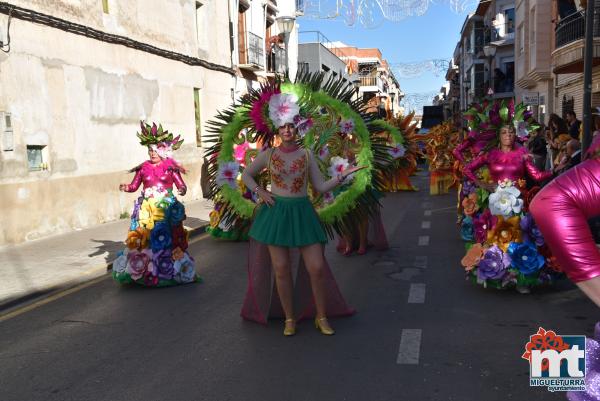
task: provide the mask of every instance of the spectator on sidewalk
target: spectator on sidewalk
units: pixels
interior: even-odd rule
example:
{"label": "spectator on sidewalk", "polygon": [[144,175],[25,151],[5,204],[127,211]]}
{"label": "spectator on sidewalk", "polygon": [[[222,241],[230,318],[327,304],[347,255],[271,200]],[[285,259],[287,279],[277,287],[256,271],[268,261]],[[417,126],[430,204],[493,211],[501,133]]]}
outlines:
{"label": "spectator on sidewalk", "polygon": [[573,139],[575,139],[579,140],[580,138],[580,131],[581,121],[578,120],[574,111],[568,111],[566,114],[566,119],[568,124],[569,134]]}
{"label": "spectator on sidewalk", "polygon": [[599,135],[600,135],[600,107],[598,107],[594,113],[593,116],[593,127],[592,125],[593,133],[593,138],[594,138]]}
{"label": "spectator on sidewalk", "polygon": [[547,153],[547,143],[545,138],[542,132],[542,128],[538,128],[532,132],[529,140],[527,146],[530,152],[533,156],[534,161],[534,165],[540,170],[544,170]]}
{"label": "spectator on sidewalk", "polygon": [[581,146],[579,140],[573,139],[567,143],[566,148],[566,153],[561,162],[554,170],[556,175],[561,174],[575,166],[581,162]]}

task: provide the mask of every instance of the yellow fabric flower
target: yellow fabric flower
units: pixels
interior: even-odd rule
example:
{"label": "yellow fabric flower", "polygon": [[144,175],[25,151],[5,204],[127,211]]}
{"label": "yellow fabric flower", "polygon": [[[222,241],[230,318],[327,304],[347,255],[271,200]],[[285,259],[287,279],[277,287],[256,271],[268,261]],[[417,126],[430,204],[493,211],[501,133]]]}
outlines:
{"label": "yellow fabric flower", "polygon": [[153,230],[155,221],[161,221],[165,219],[164,213],[164,209],[157,206],[157,200],[154,198],[147,198],[149,199],[144,199],[140,207],[138,218],[140,225],[149,230]]}
{"label": "yellow fabric flower", "polygon": [[505,220],[503,216],[498,216],[498,221],[493,230],[488,233],[488,243],[496,245],[506,253],[508,247],[511,242],[522,242],[520,226],[520,217],[516,215]]}
{"label": "yellow fabric flower", "polygon": [[127,238],[125,242],[129,249],[145,249],[148,245],[149,235],[149,231],[140,227],[139,227],[134,231],[129,231]]}

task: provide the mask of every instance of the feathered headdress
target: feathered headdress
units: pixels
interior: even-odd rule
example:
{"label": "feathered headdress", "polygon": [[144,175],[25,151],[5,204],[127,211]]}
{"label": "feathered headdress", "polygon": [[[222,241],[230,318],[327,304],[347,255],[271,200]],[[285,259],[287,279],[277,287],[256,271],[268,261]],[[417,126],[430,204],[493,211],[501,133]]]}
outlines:
{"label": "feathered headdress", "polygon": [[540,127],[534,124],[534,120],[532,119],[533,113],[527,110],[527,106],[522,103],[515,105],[514,98],[509,101],[503,100],[501,101],[497,100],[493,102],[486,100],[481,104],[473,104],[469,110],[463,114],[464,118],[468,121],[468,126],[470,130],[481,131],[498,131],[502,126],[509,125],[513,125],[519,134],[519,136],[523,136],[524,129],[534,130]]}
{"label": "feathered headdress", "polygon": [[179,134],[175,138],[173,134],[163,129],[161,125],[157,126],[155,122],[151,126],[143,121],[140,122],[141,132],[137,132],[137,136],[140,140],[140,145],[150,147],[157,151],[161,157],[171,157],[172,151],[179,149],[184,141]]}

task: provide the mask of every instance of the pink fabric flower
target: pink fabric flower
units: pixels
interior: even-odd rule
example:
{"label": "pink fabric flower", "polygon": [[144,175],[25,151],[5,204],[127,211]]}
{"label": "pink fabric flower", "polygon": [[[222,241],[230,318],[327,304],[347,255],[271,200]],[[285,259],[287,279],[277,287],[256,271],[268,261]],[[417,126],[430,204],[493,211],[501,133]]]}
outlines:
{"label": "pink fabric flower", "polygon": [[473,218],[473,223],[475,239],[477,242],[484,243],[487,239],[487,233],[494,228],[498,220],[496,216],[492,215],[489,209],[486,208],[484,212]]}
{"label": "pink fabric flower", "polygon": [[130,275],[133,280],[137,280],[143,277],[147,271],[151,270],[150,268],[152,258],[152,254],[150,250],[147,249],[142,251],[130,251],[127,255],[127,271]]}
{"label": "pink fabric flower", "polygon": [[346,135],[350,134],[354,131],[355,125],[353,120],[349,119],[347,120],[342,120],[339,125],[341,133]]}

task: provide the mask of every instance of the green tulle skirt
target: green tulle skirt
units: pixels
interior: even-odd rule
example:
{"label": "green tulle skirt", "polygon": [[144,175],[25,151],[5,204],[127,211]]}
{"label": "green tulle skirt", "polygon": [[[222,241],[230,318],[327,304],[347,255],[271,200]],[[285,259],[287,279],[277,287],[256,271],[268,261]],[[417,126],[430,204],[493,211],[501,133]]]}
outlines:
{"label": "green tulle skirt", "polygon": [[308,197],[287,197],[275,196],[275,204],[271,206],[263,204],[259,206],[249,233],[250,237],[264,244],[286,247],[301,247],[317,243],[327,243],[327,238],[316,212]]}

